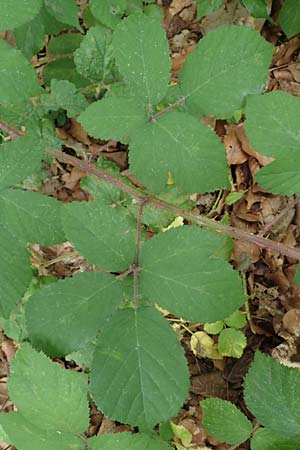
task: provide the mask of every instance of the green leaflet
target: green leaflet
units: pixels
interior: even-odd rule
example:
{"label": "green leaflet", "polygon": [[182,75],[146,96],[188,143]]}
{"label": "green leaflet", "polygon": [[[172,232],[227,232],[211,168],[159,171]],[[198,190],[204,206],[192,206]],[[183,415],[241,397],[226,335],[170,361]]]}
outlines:
{"label": "green leaflet", "polygon": [[0,246],[1,250],[0,269],[0,317],[8,318],[15,307],[21,300],[29,284],[32,277],[32,272],[29,263],[29,255],[25,246],[21,244],[15,236],[1,224],[0,227]]}
{"label": "green leaflet", "polygon": [[180,81],[183,93],[186,97],[186,103],[195,112],[208,115],[210,114],[220,117],[228,116],[243,107],[248,94],[262,93],[268,74],[268,69],[272,57],[273,47],[267,42],[255,31],[244,26],[223,26],[211,32],[199,42],[196,49],[188,56],[180,75]]}
{"label": "green leaflet", "polygon": [[279,21],[281,25],[283,30],[289,39],[290,38],[300,32],[300,0],[285,0],[279,15]]}
{"label": "green leaflet", "polygon": [[155,437],[140,433],[133,434],[126,432],[111,434],[105,434],[94,437],[88,440],[89,446],[89,450],[106,450],[110,449],[117,450],[171,450],[172,448],[166,443],[160,441]]}
{"label": "green leaflet", "polygon": [[[54,356],[62,356],[82,348],[94,339],[98,330],[105,321],[117,308],[123,301],[122,282],[118,281],[113,275],[97,272],[86,272],[53,284],[44,286],[31,296],[26,306],[26,319],[29,336],[35,348],[43,350],[46,354]],[[41,309],[43,313],[41,318]]]}
{"label": "green leaflet", "polygon": [[[5,414],[3,412],[0,417],[0,425],[4,429],[9,440],[8,442],[18,448],[18,450],[31,450],[35,449],[42,450],[84,450],[84,441],[74,435],[67,433],[62,433],[58,431],[52,431],[44,429],[41,429],[28,421],[18,412],[13,411]],[[40,425],[43,426],[43,419],[41,416],[40,421]],[[43,381],[47,384],[47,379]]]}
{"label": "green leaflet", "polygon": [[90,82],[84,78],[77,72],[73,59],[66,58],[62,58],[55,61],[51,62],[44,67],[42,73],[44,82],[48,87],[51,83],[52,79],[63,80],[67,80],[72,83],[78,88],[87,86]]}
{"label": "green leaflet", "polygon": [[37,95],[41,93],[42,89],[39,84],[34,70],[21,52],[9,46],[4,40],[0,40],[0,59],[2,63],[0,67],[0,103],[1,105],[16,103],[21,103],[28,99],[29,97]]}
{"label": "green leaflet", "polygon": [[24,344],[17,352],[15,357],[11,362],[8,388],[10,397],[17,407],[20,414],[33,425],[44,430],[65,433],[79,433],[84,432],[88,425],[87,375],[63,369],[58,363],[54,363],[42,353],[35,350],[28,344]]}
{"label": "green leaflet", "polygon": [[166,184],[170,171],[174,179],[176,185],[182,192],[205,192],[229,186],[227,171],[227,164],[223,147],[219,139],[211,129],[203,125],[194,117],[186,113],[170,112],[153,123],[148,123],[142,128],[136,130],[131,139],[129,159],[131,172],[150,190],[156,192],[162,191]]}
{"label": "green leaflet", "polygon": [[[98,407],[111,418],[119,421],[151,430],[156,423],[167,420],[176,413],[185,400],[188,392],[189,378],[183,350],[169,325],[158,311],[151,308],[141,308],[137,309],[125,309],[117,311],[102,328],[99,336],[92,366],[91,385],[92,394]],[[164,352],[167,347],[169,352]]]}
{"label": "green leaflet", "polygon": [[100,267],[112,271],[121,271],[126,270],[133,261],[135,252],[136,228],[136,222],[134,217],[122,206],[108,205],[99,200],[94,202],[74,202],[63,207],[62,215],[63,226],[68,240],[72,242],[76,250],[89,260],[90,263],[96,264]]}
{"label": "green leaflet", "polygon": [[69,118],[79,115],[88,105],[86,98],[79,92],[77,90],[74,84],[66,80],[59,80],[51,79],[51,94],[46,94],[41,97],[41,104],[49,111],[57,111],[60,109],[65,109]]}
{"label": "green leaflet", "polygon": [[252,430],[252,424],[246,417],[233,403],[217,398],[209,398],[200,402],[201,408],[204,416],[202,422],[205,429],[208,433],[219,441],[234,445],[241,443],[248,439]]}
{"label": "green leaflet", "polygon": [[0,189],[9,187],[24,180],[27,176],[31,175],[34,171],[39,166],[44,153],[44,148],[40,139],[35,136],[27,135],[29,136],[23,136],[0,146]]}
{"label": "green leaflet", "polygon": [[[34,16],[36,16],[40,10],[43,4],[43,0],[10,0],[1,2],[0,28],[1,31],[14,29],[32,20]],[[1,58],[2,62],[6,60]]]}
{"label": "green leaflet", "polygon": [[201,18],[210,14],[219,8],[223,5],[223,0],[196,0],[197,6],[197,19]]}
{"label": "green leaflet", "polygon": [[137,14],[133,15],[122,21],[116,30],[113,36],[113,46],[115,58],[121,74],[132,94],[147,105],[156,105],[166,94],[170,77],[170,61],[168,41],[159,20],[150,18],[146,16]]}
{"label": "green leaflet", "polygon": [[246,114],[246,133],[249,139],[250,143],[256,151],[265,155],[275,157],[286,156],[286,153],[292,150],[299,151],[300,145],[300,132],[299,128],[300,112],[300,99],[286,92],[277,91],[263,95],[251,96],[247,99]]}
{"label": "green leaflet", "polygon": [[77,7],[76,0],[44,0],[48,12],[58,21],[72,26],[81,30],[78,19],[78,11]]}
{"label": "green leaflet", "polygon": [[244,384],[244,395],[247,406],[255,416],[258,422],[270,429],[273,432],[289,438],[300,438],[300,426],[299,422],[300,410],[300,374],[299,369],[286,367],[269,357],[268,357],[257,351],[255,355],[254,361],[246,376]]}
{"label": "green leaflet", "polygon": [[260,428],[260,429],[256,431],[251,441],[251,450],[295,450],[300,448],[300,438],[287,438],[277,435],[272,431],[265,429]]}
{"label": "green leaflet", "polygon": [[126,10],[128,0],[90,0],[89,4],[91,12],[95,18],[108,27],[114,29],[121,20],[122,17]]}
{"label": "green leaflet", "polygon": [[41,13],[40,13],[32,20],[22,25],[14,30],[14,34],[16,42],[17,48],[22,51],[29,61],[40,49],[42,47],[46,32]]}
{"label": "green leaflet", "polygon": [[5,224],[26,246],[29,243],[38,243],[42,245],[52,245],[64,241],[65,238],[61,222],[60,213],[62,204],[56,200],[47,196],[36,193],[10,189],[0,191],[0,222]]}
{"label": "green leaflet", "polygon": [[255,179],[260,185],[274,194],[292,195],[300,192],[299,172],[300,168],[300,134],[299,130],[300,110],[300,100],[288,93],[279,91],[259,96],[253,96],[248,98],[246,110],[246,132],[252,146],[257,151],[268,156],[272,156],[278,158],[255,174]]}
{"label": "green leaflet", "polygon": [[247,340],[243,332],[232,328],[226,328],[220,332],[218,343],[218,349],[219,353],[223,356],[227,356],[237,358],[241,357],[245,348],[247,344]]}
{"label": "green leaflet", "polygon": [[84,37],[78,33],[72,33],[70,34],[62,34],[51,39],[47,46],[47,52],[51,55],[69,55],[73,53],[80,45]]}
{"label": "green leaflet", "polygon": [[84,128],[91,136],[103,139],[114,139],[123,141],[135,134],[146,122],[146,114],[143,108],[135,99],[131,98],[108,96],[103,99],[93,103],[79,116],[79,121]]}
{"label": "green leaflet", "polygon": [[88,79],[92,82],[98,82],[105,81],[110,75],[114,62],[112,54],[112,47],[111,43],[112,39],[112,34],[111,30],[99,25],[89,29],[80,46],[76,51],[74,55],[74,61],[78,72],[84,77]]}
{"label": "green leaflet", "polygon": [[146,298],[164,308],[177,316],[194,322],[209,323],[222,320],[242,305],[245,301],[239,276],[223,258],[214,255],[220,245],[220,237],[213,232],[190,226],[170,230],[156,236],[142,245],[140,256],[140,288]]}
{"label": "green leaflet", "polygon": [[253,17],[258,18],[264,18],[268,20],[269,16],[265,0],[242,0],[242,3]]}

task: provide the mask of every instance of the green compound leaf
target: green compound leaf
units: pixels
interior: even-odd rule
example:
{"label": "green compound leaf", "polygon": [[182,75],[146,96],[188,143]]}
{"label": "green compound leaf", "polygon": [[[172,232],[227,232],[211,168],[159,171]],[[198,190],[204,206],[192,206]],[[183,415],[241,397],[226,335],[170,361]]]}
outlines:
{"label": "green compound leaf", "polygon": [[32,277],[32,272],[29,265],[29,255],[24,245],[21,244],[14,235],[7,230],[2,224],[0,227],[0,246],[1,250],[0,271],[0,317],[8,318],[15,307],[21,300],[29,284]]}
{"label": "green compound leaf", "polygon": [[186,113],[178,112],[172,112],[163,116],[153,123],[149,123],[136,131],[131,140],[129,159],[131,172],[150,190],[156,192],[162,191],[167,182],[170,171],[177,187],[184,192],[205,192],[229,186],[227,164],[224,149],[220,141],[213,131],[199,122],[196,118]]}
{"label": "green compound leaf", "polygon": [[143,15],[131,15],[121,23],[116,30],[113,37],[113,46],[115,58],[121,74],[124,80],[127,84],[133,95],[148,105],[156,105],[166,94],[170,77],[170,61],[168,41],[159,20],[153,19]]}
{"label": "green compound leaf", "polygon": [[80,46],[76,51],[74,55],[74,61],[78,72],[84,77],[93,82],[100,82],[105,80],[110,75],[114,62],[112,54],[112,47],[111,43],[112,39],[112,31],[100,25],[89,29]]}
{"label": "green compound leaf", "polygon": [[123,206],[116,207],[112,205],[108,205],[99,200],[94,202],[74,202],[68,205],[65,205],[62,211],[62,219],[65,232],[67,237],[72,243],[77,251],[87,258],[91,263],[99,265],[99,267],[116,272],[126,270],[133,261],[135,252],[136,228],[136,224],[135,220]]}
{"label": "green compound leaf", "polygon": [[226,328],[220,333],[218,343],[218,349],[219,353],[223,356],[227,356],[237,358],[241,357],[245,348],[247,344],[247,340],[245,336],[241,331],[231,328]]}
{"label": "green compound leaf", "polygon": [[242,2],[245,7],[253,17],[258,18],[264,18],[268,20],[269,16],[265,0],[242,0]]}
{"label": "green compound leaf", "polygon": [[43,44],[46,32],[45,27],[43,22],[41,12],[39,15],[29,22],[19,27],[14,30],[14,34],[17,48],[22,51],[29,61],[41,48]]}
{"label": "green compound leaf", "polygon": [[10,189],[6,190],[0,191],[0,221],[6,225],[18,238],[21,241],[25,243],[38,243],[42,245],[52,245],[64,241],[65,238],[61,222],[60,213],[62,204],[56,200],[47,196],[36,193]]}
{"label": "green compound leaf", "polygon": [[142,433],[132,434],[125,432],[120,433],[99,435],[88,440],[89,446],[89,450],[106,450],[110,449],[117,450],[171,450],[173,449],[167,443],[159,441],[157,438]]}
{"label": "green compound leaf", "polygon": [[69,118],[73,117],[78,115],[89,105],[86,99],[81,93],[77,91],[76,86],[72,83],[66,80],[57,80],[53,79],[55,80],[51,80],[51,94],[46,94],[41,97],[41,104],[49,111],[57,111],[60,109],[65,109]]}
{"label": "green compound leaf", "polygon": [[28,344],[24,344],[17,352],[15,357],[11,362],[8,388],[10,397],[17,407],[20,414],[33,425],[39,428],[49,431],[72,433],[77,433],[84,432],[88,425],[89,421],[87,391],[87,384],[88,380],[86,375],[77,372],[64,370],[59,364],[54,363],[43,354],[36,351]]}
{"label": "green compound leaf", "polygon": [[223,319],[242,305],[245,301],[239,276],[226,261],[214,255],[220,245],[220,239],[217,234],[194,226],[184,226],[158,235],[143,244],[140,255],[140,288],[145,297],[179,317],[195,322],[210,323]]}
{"label": "green compound leaf", "polygon": [[[82,348],[93,340],[102,323],[113,313],[121,303],[123,298],[122,285],[115,277],[109,274],[97,272],[86,272],[53,284],[44,286],[31,296],[26,306],[26,318],[29,337],[35,348],[41,349],[47,354],[53,356],[62,356]],[[41,316],[41,309],[44,314]]]}
{"label": "green compound leaf", "polygon": [[63,80],[67,80],[72,83],[78,88],[87,86],[90,82],[84,78],[77,72],[73,59],[66,58],[62,58],[55,61],[51,62],[45,66],[42,73],[44,82],[48,87],[51,83],[52,79]]}
{"label": "green compound leaf", "polygon": [[45,4],[48,12],[58,21],[72,26],[76,28],[81,29],[79,24],[78,17],[78,11],[77,7],[76,0],[45,0]]}
{"label": "green compound leaf", "polygon": [[276,435],[274,432],[267,429],[260,429],[256,431],[251,441],[251,450],[295,450],[300,448],[300,438],[289,438]]}
{"label": "green compound leaf", "polygon": [[62,34],[58,36],[51,39],[47,46],[47,52],[50,55],[69,55],[75,52],[75,51],[81,44],[84,37],[78,33],[73,33],[71,34]]}
{"label": "green compound leaf", "polygon": [[300,412],[300,374],[299,369],[287,367],[257,351],[255,355],[254,361],[246,376],[244,384],[244,395],[247,406],[258,422],[265,426],[275,433],[291,438],[300,437],[300,426],[299,422]]}
{"label": "green compound leaf", "polygon": [[0,68],[0,103],[3,104],[21,103],[28,99],[29,97],[37,95],[43,92],[39,84],[34,70],[21,52],[9,46],[4,40],[0,40],[0,59],[2,62]]}
{"label": "green compound leaf", "polygon": [[208,15],[212,13],[218,9],[223,5],[223,0],[196,0],[197,8],[197,19],[201,18]]}
{"label": "green compound leaf", "polygon": [[142,106],[134,99],[130,98],[109,96],[99,101],[92,103],[80,116],[78,120],[87,132],[94,137],[104,139],[114,139],[122,141],[134,134],[135,130],[138,130],[145,125],[147,118]]}
{"label": "green compound leaf", "polygon": [[193,110],[198,113],[220,117],[228,116],[243,107],[247,95],[259,93],[263,91],[268,74],[268,69],[272,57],[273,47],[257,32],[245,26],[223,26],[211,32],[199,42],[196,49],[188,56],[180,75],[180,80],[183,93],[186,97],[186,103]]}
{"label": "green compound leaf", "polygon": [[202,423],[208,433],[219,441],[234,445],[241,443],[248,439],[252,430],[252,424],[240,410],[231,402],[216,398],[209,398],[200,402],[201,408],[204,415]]}
{"label": "green compound leaf", "polygon": [[99,336],[92,366],[91,389],[96,403],[101,411],[112,419],[151,430],[156,423],[167,420],[176,414],[178,410],[185,400],[188,392],[189,377],[183,350],[168,323],[159,312],[151,308],[139,308],[138,310],[128,309],[119,310],[103,327]]}
{"label": "green compound leaf", "polygon": [[39,166],[44,153],[44,147],[42,144],[41,140],[34,136],[27,135],[29,136],[23,136],[0,146],[0,189],[6,188],[23,181],[28,176],[32,174]]}
{"label": "green compound leaf", "polygon": [[108,27],[114,29],[118,24],[121,20],[126,10],[127,6],[127,0],[90,0],[89,4],[91,12],[95,18]]}
{"label": "green compound leaf", "polygon": [[300,0],[285,0],[279,15],[279,21],[281,25],[283,30],[289,39],[290,38],[300,32]]}
{"label": "green compound leaf", "polygon": [[[1,31],[8,30],[12,30],[26,23],[31,21],[39,12],[42,6],[43,2],[42,0],[22,0],[20,3],[20,0],[10,0],[1,2],[0,28]],[[0,58],[2,61],[6,61],[4,59]]]}
{"label": "green compound leaf", "polygon": [[253,148],[258,152],[268,156],[276,157],[285,156],[288,151],[295,150],[299,151],[300,143],[300,132],[299,128],[300,112],[300,99],[286,92],[276,91],[264,95],[252,96],[247,99],[246,114],[246,133]]}
{"label": "green compound leaf", "polygon": [[[84,441],[78,437],[69,433],[62,433],[58,431],[51,431],[39,428],[28,421],[18,412],[14,411],[6,414],[1,414],[0,421],[0,425],[4,429],[8,439],[8,442],[18,448],[18,450],[31,450],[35,449],[42,450],[84,450]],[[41,427],[43,424],[43,419],[41,416],[40,423]]]}

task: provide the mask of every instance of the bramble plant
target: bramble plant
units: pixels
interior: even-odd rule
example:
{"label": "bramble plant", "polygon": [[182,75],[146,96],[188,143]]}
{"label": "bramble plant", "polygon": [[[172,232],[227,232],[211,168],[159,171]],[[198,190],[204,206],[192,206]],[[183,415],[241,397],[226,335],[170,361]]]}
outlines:
{"label": "bramble plant", "polygon": [[[211,324],[219,321],[226,345],[244,324],[232,321],[232,316],[246,301],[240,274],[230,266],[230,237],[247,241],[300,260],[300,251],[193,213],[189,194],[231,188],[223,145],[212,129],[198,121],[204,115],[231,120],[239,110],[245,115],[247,134],[253,149],[276,159],[254,175],[262,187],[276,194],[300,194],[299,169],[299,99],[283,92],[263,93],[274,48],[258,32],[243,26],[223,26],[203,37],[184,63],[176,86],[170,84],[171,58],[167,39],[161,24],[161,11],[153,1],[129,0],[91,0],[83,18],[89,29],[85,35],[79,22],[76,2],[72,0],[9,0],[1,5],[0,30],[13,30],[17,49],[0,39],[0,124],[3,142],[0,153],[0,242],[2,253],[0,264],[0,305],[1,325],[7,335],[21,344],[11,364],[8,386],[10,398],[18,410],[0,416],[0,439],[22,450],[167,450],[172,448],[152,429],[159,423],[168,421],[176,415],[188,396],[189,374],[183,350],[161,309],[191,322]],[[252,450],[289,449],[300,445],[299,416],[300,375],[296,369],[286,368],[258,353],[245,381],[245,398],[250,411],[265,428],[254,433]],[[105,140],[113,139],[129,146],[129,170],[144,188],[139,188],[120,174],[116,166],[100,158],[93,167],[87,161],[87,147],[74,143],[78,159],[62,151],[68,145],[55,134],[55,126],[75,117],[90,137]],[[35,191],[34,180],[42,177],[40,161],[53,157],[87,172],[81,187],[90,194],[92,201],[65,204]],[[95,268],[60,281],[35,276],[30,264],[30,244],[49,246],[67,241]],[[202,402],[205,426],[209,433],[230,444],[241,443],[253,434],[250,422],[231,403],[210,399]],[[88,400],[90,396],[100,410],[110,418],[139,428],[139,432],[86,437],[89,421]],[[51,38],[46,47],[46,55],[38,60],[43,67],[43,89],[29,60],[42,48],[45,35],[55,35],[66,29],[73,31]],[[300,22],[287,23],[293,2],[286,1],[280,19],[285,33],[292,35],[300,31]],[[63,369],[49,357],[64,357],[83,362],[86,374]],[[195,224],[167,229],[178,216]],[[240,348],[230,356],[240,357],[245,341]],[[147,228],[158,233],[147,240]],[[284,407],[285,425],[281,422]]]}

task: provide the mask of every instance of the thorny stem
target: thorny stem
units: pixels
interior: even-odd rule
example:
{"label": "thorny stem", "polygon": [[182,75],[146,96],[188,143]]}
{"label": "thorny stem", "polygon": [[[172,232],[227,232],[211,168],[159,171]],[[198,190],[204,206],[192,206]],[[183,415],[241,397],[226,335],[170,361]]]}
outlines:
{"label": "thorny stem", "polygon": [[300,261],[300,248],[296,248],[256,235],[252,234],[231,226],[229,226],[208,218],[183,209],[177,206],[159,199],[146,193],[135,187],[130,186],[119,179],[111,176],[106,173],[91,166],[89,164],[62,152],[50,149],[48,152],[57,158],[61,162],[74,166],[89,174],[93,174],[104,181],[117,187],[122,191],[132,196],[138,200],[147,200],[147,204],[160,209],[166,210],[172,213],[176,216],[180,216],[189,221],[193,222],[210,230],[221,233],[236,239],[252,243],[260,248],[269,250]]}
{"label": "thorny stem", "polygon": [[137,221],[137,226],[136,245],[134,261],[132,267],[134,282],[133,280],[134,290],[134,306],[136,310],[138,308],[139,298],[138,286],[139,268],[139,258],[141,243],[141,237],[142,221],[143,209],[147,202],[147,199],[145,199],[141,201],[138,212]]}
{"label": "thorny stem", "polygon": [[185,102],[185,97],[180,97],[175,103],[171,104],[167,107],[163,109],[157,113],[149,116],[149,121],[151,122],[155,122],[158,118],[167,113],[175,109],[181,105]]}
{"label": "thorny stem", "polygon": [[11,127],[5,123],[1,121],[0,122],[0,128],[6,132],[7,133],[8,133],[11,139],[12,140],[24,135],[24,133],[20,131],[18,131]]}

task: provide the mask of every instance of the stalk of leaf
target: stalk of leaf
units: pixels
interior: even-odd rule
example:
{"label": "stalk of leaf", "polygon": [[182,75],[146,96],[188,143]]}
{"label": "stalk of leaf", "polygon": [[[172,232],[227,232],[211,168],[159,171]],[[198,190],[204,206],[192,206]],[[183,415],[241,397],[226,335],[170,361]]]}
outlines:
{"label": "stalk of leaf", "polygon": [[175,216],[181,216],[186,219],[199,225],[216,232],[222,233],[233,238],[249,242],[256,245],[261,248],[276,252],[288,257],[300,260],[300,249],[296,248],[262,237],[244,231],[227,225],[222,224],[206,217],[192,213],[170,203],[161,200],[149,194],[144,192],[137,188],[130,186],[118,179],[113,177],[102,171],[98,170],[86,163],[78,159],[59,151],[49,149],[48,152],[54,156],[60,161],[77,167],[86,172],[94,175],[110,184],[114,185],[124,192],[141,201],[146,201],[149,205],[172,212]]}

